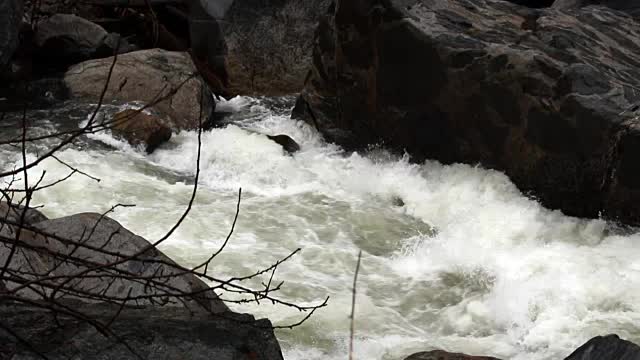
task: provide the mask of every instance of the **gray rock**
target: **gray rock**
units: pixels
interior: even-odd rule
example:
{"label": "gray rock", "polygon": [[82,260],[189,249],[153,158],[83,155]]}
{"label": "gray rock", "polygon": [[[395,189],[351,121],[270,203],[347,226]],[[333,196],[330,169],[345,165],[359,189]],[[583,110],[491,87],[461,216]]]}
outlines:
{"label": "gray rock", "polygon": [[4,0],[0,2],[0,70],[8,63],[17,47],[19,42],[19,28],[22,20],[23,4],[22,0]]}
{"label": "gray rock", "polygon": [[[75,359],[133,359],[168,360],[180,359],[201,360],[242,360],[246,359],[265,360],[278,360],[283,359],[278,342],[273,333],[270,322],[265,319],[257,321],[250,315],[227,312],[215,315],[191,312],[178,308],[156,308],[144,307],[136,309],[125,308],[109,327],[110,331],[120,337],[139,357],[135,355],[121,342],[112,336],[105,336],[86,322],[66,315],[59,315],[55,318],[48,310],[2,302],[0,306],[0,316],[3,326],[11,329],[32,346],[28,347],[0,328],[0,353],[7,355],[9,359],[18,360],[42,359],[34,350],[52,360]],[[103,304],[89,304],[61,302],[76,311],[103,324],[108,324],[118,311],[118,306]]]}
{"label": "gray rock", "polygon": [[[173,131],[197,129],[200,118],[203,124],[210,118],[215,108],[215,103],[207,85],[197,74],[197,70],[188,54],[180,52],[173,52],[157,49],[151,49],[124,54],[118,57],[105,98],[106,102],[127,103],[137,101],[147,104],[154,103],[153,109],[165,118]],[[64,82],[72,98],[94,102],[98,100],[105,84],[113,59],[113,57],[80,63],[70,68],[64,75]]]}
{"label": "gray rock", "polygon": [[605,336],[600,336],[593,338],[580,347],[564,360],[640,360],[640,347],[637,345],[625,340],[620,339],[617,335],[609,335]]}
{"label": "gray rock", "polygon": [[392,0],[381,2],[366,0],[354,4],[343,2],[324,17],[316,33],[311,72],[293,113],[318,128],[328,140],[350,148],[364,148],[369,144],[383,142],[393,149],[410,152],[415,162],[430,158],[446,163],[464,162],[504,171],[524,192],[533,194],[547,207],[563,210],[566,214],[584,217],[604,216],[632,224],[640,224],[640,166],[632,159],[640,145],[636,104],[640,103],[640,28],[631,16],[603,7],[586,7],[570,11],[552,9],[531,9],[501,1],[477,0]]}
{"label": "gray rock", "polygon": [[[191,274],[170,276],[181,271],[171,266],[174,262],[143,238],[132,233],[115,221],[99,214],[84,213],[37,223],[35,227],[44,233],[77,242],[83,241],[85,245],[119,254],[120,256],[107,254],[84,247],[76,248],[72,245],[51,237],[38,241],[41,245],[58,254],[72,254],[76,257],[100,264],[109,264],[147,249],[139,258],[125,261],[114,268],[141,276],[155,276],[162,274],[167,277],[163,284],[159,284],[156,289],[148,287],[144,282],[137,282],[122,278],[115,278],[101,270],[91,271],[96,275],[101,275],[105,277],[87,277],[72,282],[74,288],[93,294],[101,294],[117,299],[124,299],[131,290],[130,296],[169,294],[195,294],[181,297],[186,301],[180,302],[169,296],[163,296],[169,305],[197,308],[203,307],[214,312],[221,312],[229,310],[213,291],[202,291],[207,288],[202,280]],[[55,269],[55,274],[61,276],[69,276],[85,270],[86,265],[69,262],[62,262]],[[45,253],[40,256],[48,263],[56,263],[56,259]],[[138,301],[141,305],[149,301],[143,299]],[[84,297],[82,301],[92,301]]]}

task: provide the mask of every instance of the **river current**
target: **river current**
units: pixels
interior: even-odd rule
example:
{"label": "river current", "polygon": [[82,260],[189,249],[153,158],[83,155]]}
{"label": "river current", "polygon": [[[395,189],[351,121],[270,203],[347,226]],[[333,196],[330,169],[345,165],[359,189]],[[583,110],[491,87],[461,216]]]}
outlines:
{"label": "river current", "polygon": [[[377,147],[362,153],[350,153],[324,141],[311,126],[289,119],[291,99],[259,99],[240,97],[219,104],[217,111],[228,113],[226,126],[204,133],[198,196],[188,219],[160,249],[183,265],[198,265],[220,246],[230,228],[240,186],[244,190],[237,228],[227,247],[210,271],[218,277],[244,275],[265,267],[299,247],[303,251],[278,269],[274,281],[285,281],[280,298],[308,306],[330,296],[329,304],[299,328],[276,331],[286,359],[347,359],[352,280],[358,251],[363,250],[356,306],[355,358],[400,360],[412,353],[436,348],[509,359],[561,359],[592,336],[613,333],[640,343],[640,233],[602,221],[573,218],[547,209],[520,192],[503,173],[468,165],[443,165],[432,160],[419,165]],[[59,158],[102,180],[98,183],[80,174],[37,195],[35,201],[50,218],[82,212],[104,212],[117,203],[137,205],[119,209],[110,216],[136,233],[150,240],[160,238],[183,212],[191,194],[197,149],[197,132],[181,132],[149,156],[107,134],[95,134],[60,152]],[[89,109],[71,106],[58,112],[37,115],[36,131],[47,132],[62,126],[75,126],[85,120]],[[305,314],[263,302],[259,305],[230,305],[235,310],[269,318],[276,326],[296,322]],[[289,134],[301,145],[301,151],[291,156],[262,134]],[[47,169],[47,180],[63,177],[70,171],[59,162],[49,161],[31,171],[36,175]],[[20,158],[15,148],[0,148],[0,168],[13,167]]]}

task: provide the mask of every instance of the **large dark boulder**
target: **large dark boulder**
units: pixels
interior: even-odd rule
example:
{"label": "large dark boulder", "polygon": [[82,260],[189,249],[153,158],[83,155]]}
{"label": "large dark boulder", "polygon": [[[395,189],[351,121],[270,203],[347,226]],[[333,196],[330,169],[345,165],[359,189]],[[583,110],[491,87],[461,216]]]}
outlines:
{"label": "large dark boulder", "polygon": [[575,351],[564,360],[640,360],[640,347],[637,345],[625,340],[620,339],[617,335],[609,335],[605,336],[599,336],[590,340]]}
{"label": "large dark boulder", "polygon": [[640,225],[640,167],[634,159],[640,147],[640,131],[636,104],[640,102],[640,29],[633,18],[605,7],[587,7],[570,11],[551,9],[531,9],[506,2],[483,0],[392,0],[381,2],[366,0],[358,2],[338,1],[321,22],[315,39],[312,70],[292,115],[314,125],[331,141],[356,148],[381,142],[400,151],[407,150],[416,162],[430,157],[445,163],[465,162],[505,171],[523,192],[534,194],[544,205],[575,216],[594,217],[601,215]]}
{"label": "large dark boulder", "polygon": [[0,73],[3,67],[7,65],[19,43],[19,30],[22,19],[23,5],[22,0],[2,0],[0,3]]}
{"label": "large dark boulder", "polygon": [[[172,130],[197,129],[200,123],[206,123],[215,109],[215,102],[207,85],[198,74],[195,66],[187,53],[155,49],[133,52],[119,56],[113,70],[104,101],[121,103],[140,102],[144,104],[152,104],[152,108],[167,119],[167,124]],[[64,75],[64,83],[71,97],[80,100],[95,102],[99,99],[107,80],[107,76],[114,59],[110,57],[104,59],[90,60],[71,67]]]}
{"label": "large dark boulder", "polygon": [[305,1],[295,0],[235,0],[225,15],[222,28],[228,49],[226,57],[231,92],[238,94],[278,95],[296,93],[303,88],[306,74],[311,63],[311,55],[313,44],[313,36],[319,20],[329,6],[330,0],[309,0]]}

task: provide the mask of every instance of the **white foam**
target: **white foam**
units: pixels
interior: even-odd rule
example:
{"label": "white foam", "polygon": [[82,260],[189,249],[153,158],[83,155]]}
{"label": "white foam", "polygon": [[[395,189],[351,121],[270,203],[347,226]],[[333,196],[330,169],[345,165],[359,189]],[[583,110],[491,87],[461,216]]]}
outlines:
{"label": "white foam", "polygon": [[[226,234],[235,209],[237,187],[245,189],[238,229],[215,269],[220,276],[246,274],[301,246],[303,253],[277,271],[277,279],[287,281],[282,296],[291,301],[310,303],[331,294],[332,302],[300,330],[278,332],[288,359],[331,359],[346,356],[352,274],[358,248],[365,249],[359,285],[357,358],[397,359],[415,352],[436,348],[519,359],[560,359],[593,335],[615,332],[632,340],[640,341],[640,235],[619,236],[606,234],[604,220],[578,220],[544,208],[522,195],[504,174],[466,165],[445,166],[431,161],[418,165],[377,150],[373,155],[346,154],[338,147],[325,143],[311,127],[267,111],[260,121],[216,129],[204,134],[199,195],[191,216],[163,248],[172,256],[187,264],[195,264],[218,246]],[[173,136],[170,143],[148,156],[116,143],[117,151],[65,149],[59,156],[104,180],[98,184],[80,175],[36,198],[49,206],[44,211],[56,216],[82,211],[103,211],[116,203],[138,203],[137,207],[118,210],[114,217],[130,229],[150,239],[159,238],[183,210],[190,194],[189,179],[194,175],[197,144],[196,132],[183,132]],[[237,308],[271,318],[275,323],[295,322],[300,313],[272,306],[250,306]],[[301,144],[302,151],[290,157],[281,147],[255,131],[267,134],[288,134]],[[218,111],[256,111],[253,99],[237,98],[218,106]],[[42,165],[51,176],[60,176],[68,170],[53,161]],[[421,221],[437,228],[434,237],[417,224]],[[393,209],[391,198],[400,197],[406,205]]]}

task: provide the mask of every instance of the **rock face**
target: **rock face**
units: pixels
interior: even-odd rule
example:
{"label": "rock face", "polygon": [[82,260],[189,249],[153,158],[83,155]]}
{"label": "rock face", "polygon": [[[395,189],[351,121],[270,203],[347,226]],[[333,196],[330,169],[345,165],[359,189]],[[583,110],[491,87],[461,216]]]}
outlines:
{"label": "rock face", "polygon": [[160,145],[168,141],[172,137],[171,129],[165,125],[163,120],[158,117],[134,110],[129,109],[114,115],[114,124],[111,130],[114,136],[124,139],[134,146],[144,145],[147,153],[151,153]]}
{"label": "rock face", "polygon": [[608,335],[606,336],[599,336],[590,340],[575,351],[564,360],[640,360],[640,347],[637,345],[621,339],[616,335]]}
{"label": "rock face", "polygon": [[22,0],[3,0],[0,4],[0,70],[7,64],[17,47],[19,41],[18,37],[20,24],[22,20],[23,5]]}
{"label": "rock face", "polygon": [[129,52],[130,47],[125,39],[119,39],[118,34],[110,34],[100,26],[78,16],[67,14],[57,14],[39,22],[33,39],[38,51],[38,56],[42,57],[50,66],[54,64],[63,67],[90,59],[112,56],[117,49],[119,53]]}
{"label": "rock face", "polygon": [[314,34],[318,21],[329,5],[330,0],[271,0],[267,1],[257,0],[235,0],[225,15],[223,30],[228,49],[226,58],[229,74],[231,92],[237,94],[281,95],[299,92],[303,87],[306,74],[311,63],[311,54]]}
{"label": "rock face", "polygon": [[556,0],[553,4],[554,8],[564,9],[577,8],[585,6],[594,5],[601,5],[609,7],[613,9],[626,12],[633,16],[640,17],[640,0]]}
{"label": "rock face", "polygon": [[459,353],[449,353],[441,350],[432,351],[413,354],[404,360],[500,360],[492,357],[476,356],[471,356]]}
{"label": "rock face", "polygon": [[[196,69],[188,54],[157,49],[138,51],[118,56],[105,97],[105,102],[132,102],[137,101],[147,104],[155,103],[152,108],[167,118],[167,124],[174,130],[197,129],[200,122],[206,123],[214,111],[215,103],[207,86],[197,74]],[[64,82],[72,98],[95,102],[99,99],[101,93],[106,83],[109,70],[113,62],[113,57],[80,63],[70,68],[64,75]]]}
{"label": "rock face", "polygon": [[341,0],[320,23],[315,41],[312,70],[292,115],[312,123],[331,141],[353,147],[382,142],[391,148],[408,151],[416,161],[431,158],[447,163],[465,162],[505,171],[523,192],[532,193],[546,206],[562,210],[569,215],[595,217],[599,214],[633,224],[640,224],[640,166],[633,160],[640,147],[640,123],[635,105],[640,102],[640,29],[633,17],[602,7],[588,7],[577,10],[531,9],[500,1],[478,0],[392,0],[381,3],[368,0],[355,3]]}

